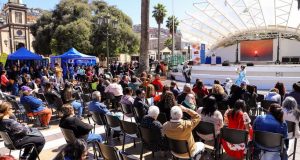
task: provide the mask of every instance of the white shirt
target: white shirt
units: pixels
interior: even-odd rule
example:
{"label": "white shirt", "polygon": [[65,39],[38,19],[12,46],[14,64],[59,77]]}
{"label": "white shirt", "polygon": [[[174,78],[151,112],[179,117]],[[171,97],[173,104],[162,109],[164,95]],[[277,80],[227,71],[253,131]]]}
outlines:
{"label": "white shirt", "polygon": [[[284,120],[294,122],[296,123],[295,128],[295,137],[298,138],[300,137],[299,124],[298,126],[299,122],[299,119],[297,120],[293,113],[293,111],[289,111],[289,113],[284,107],[283,110],[283,114],[284,112],[283,118]],[[291,136],[289,133],[288,138],[292,138],[292,134]]]}
{"label": "white shirt", "polygon": [[108,85],[105,90],[105,93],[111,93],[115,96],[119,96],[123,95],[123,91],[122,86],[116,83],[112,83]]}

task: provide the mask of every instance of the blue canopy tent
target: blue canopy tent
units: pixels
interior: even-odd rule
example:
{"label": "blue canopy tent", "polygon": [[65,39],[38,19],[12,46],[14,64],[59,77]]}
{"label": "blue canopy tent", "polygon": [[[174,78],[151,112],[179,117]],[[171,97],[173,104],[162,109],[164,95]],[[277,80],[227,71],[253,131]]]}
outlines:
{"label": "blue canopy tent", "polygon": [[36,54],[32,52],[31,52],[25,48],[23,47],[19,49],[13,53],[9,55],[8,56],[7,60],[41,60],[43,59],[42,56]]}
{"label": "blue canopy tent", "polygon": [[7,59],[6,66],[9,65],[7,66],[13,65],[17,63],[26,64],[28,66],[43,65],[43,57],[40,55],[34,53],[30,51],[23,47],[22,47],[13,53],[9,55],[8,55]]}
{"label": "blue canopy tent", "polygon": [[61,63],[61,65],[64,71],[64,76],[66,73],[66,69],[67,71],[68,64],[71,64],[79,66],[83,65],[86,66],[92,66],[96,64],[96,57],[94,56],[86,55],[82,53],[81,53],[74,48],[71,48],[71,49],[64,53],[64,54],[57,56],[52,56],[51,59],[51,64],[54,65],[54,63],[58,62],[59,60]]}

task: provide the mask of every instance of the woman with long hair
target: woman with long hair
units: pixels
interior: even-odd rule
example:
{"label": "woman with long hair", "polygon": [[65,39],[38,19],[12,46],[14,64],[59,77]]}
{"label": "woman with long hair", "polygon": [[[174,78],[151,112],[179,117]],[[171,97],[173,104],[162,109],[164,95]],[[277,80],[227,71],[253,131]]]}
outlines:
{"label": "woman with long hair", "polygon": [[285,97],[286,91],[284,84],[285,83],[279,82],[276,83],[274,88],[278,89],[279,93],[281,97],[281,101],[283,101],[284,97]]}
{"label": "woman with long hair", "polygon": [[[201,115],[201,121],[208,122],[214,124],[215,131],[215,135],[219,135],[220,131],[224,124],[223,121],[223,117],[221,112],[217,110],[217,103],[216,98],[212,95],[208,95],[210,96],[205,97],[203,101],[204,101],[204,105],[197,110],[197,113]],[[206,135],[204,135],[197,133],[200,137],[202,139],[206,141],[213,140],[214,138],[212,134]]]}
{"label": "woman with long hair", "polygon": [[[248,138],[250,142],[252,139],[253,131],[250,122],[252,121],[251,120],[248,115],[245,111],[246,107],[245,101],[240,99],[236,101],[233,107],[233,109],[228,110],[225,114],[225,124],[227,124],[229,128],[243,130],[249,131]],[[224,141],[226,140],[221,140],[223,148],[229,156],[239,159],[243,159],[244,157],[245,144],[229,144],[231,143]]]}
{"label": "woman with long hair", "polygon": [[73,95],[74,91],[73,86],[71,83],[67,83],[66,82],[65,87],[63,91],[63,99],[65,102],[63,103],[68,103],[72,105],[73,107],[77,112],[77,115],[80,119],[82,116],[83,108],[82,104],[74,99]]}
{"label": "woman with long hair", "polygon": [[207,89],[202,81],[198,79],[198,80],[193,88],[194,89],[192,89],[196,96],[196,101],[198,106],[202,106],[203,104],[203,97],[207,96],[209,93],[208,89]]}
{"label": "woman with long hair", "polygon": [[227,101],[227,97],[228,97],[223,87],[219,84],[214,84],[212,88],[212,95],[214,95],[216,99],[217,102],[223,102]]}
{"label": "woman with long hair", "polygon": [[168,120],[170,119],[170,111],[172,107],[177,105],[177,104],[174,94],[170,91],[170,87],[166,85],[167,86],[164,86],[163,92],[161,96],[160,95],[160,100],[157,104],[157,105],[162,113],[165,113]]}
{"label": "woman with long hair", "polygon": [[[2,102],[4,101],[0,102],[0,131],[7,132],[7,133],[16,147],[17,148],[19,148],[24,145],[29,143],[34,144],[39,154],[42,150],[44,146],[45,142],[45,140],[42,134],[39,135],[39,137],[36,133],[34,136],[32,135],[33,129],[20,123],[11,117],[14,117],[12,109],[12,105],[8,102]],[[38,156],[35,151],[31,152],[32,148],[32,145],[28,145],[25,149],[22,156],[21,155],[20,159],[24,159],[25,158],[29,160],[35,160]],[[36,130],[35,130],[35,132],[40,132]]]}

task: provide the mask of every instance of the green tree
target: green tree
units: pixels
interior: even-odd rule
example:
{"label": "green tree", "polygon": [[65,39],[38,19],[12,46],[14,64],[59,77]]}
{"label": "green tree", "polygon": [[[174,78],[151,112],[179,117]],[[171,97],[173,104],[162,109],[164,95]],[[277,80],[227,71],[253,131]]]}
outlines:
{"label": "green tree", "polygon": [[167,13],[165,6],[162,4],[158,3],[155,7],[154,5],[154,9],[152,13],[152,17],[154,17],[158,25],[158,53],[157,51],[158,55],[158,56],[160,60],[160,36],[161,24],[163,24],[164,18],[166,15],[166,11]]}
{"label": "green tree", "polygon": [[140,53],[140,63],[138,72],[140,73],[144,71],[149,71],[149,59],[148,55],[149,45],[149,12],[150,0],[141,0],[141,36]]}
{"label": "green tree", "polygon": [[[173,53],[173,48],[175,41],[174,43],[173,30],[175,35],[176,34],[178,25],[179,25],[179,20],[178,22],[177,16],[176,18],[173,14],[173,16],[168,17],[166,26],[169,30],[170,35],[171,33],[172,39],[172,55]],[[174,25],[174,30],[173,27],[173,23]],[[174,19],[174,23],[173,21]]]}
{"label": "green tree", "polygon": [[169,48],[170,50],[172,47],[172,38],[169,38],[165,40],[164,45],[164,46]]}
{"label": "green tree", "polygon": [[63,53],[73,47],[84,53],[90,53],[92,46],[90,42],[90,37],[92,33],[91,28],[91,22],[87,20],[82,18],[72,22],[65,25],[59,25],[56,29],[52,37],[52,39],[50,45],[54,52],[55,53],[59,53],[57,54]]}
{"label": "green tree", "polygon": [[132,30],[132,21],[129,17],[116,7],[108,5],[105,1],[99,0],[61,0],[59,4],[57,4],[54,10],[49,12],[45,12],[37,21],[38,22],[30,27],[32,33],[35,38],[33,45],[36,52],[45,55],[56,54],[60,54],[68,50],[69,48],[74,47],[81,52],[98,56],[106,53],[106,36],[105,38],[106,27],[97,25],[96,23],[98,18],[105,14],[110,13],[113,19],[118,21],[119,25],[118,29],[109,28],[110,37],[109,44],[111,55],[122,53],[138,53],[139,39],[136,34]]}
{"label": "green tree", "polygon": [[[113,6],[107,6],[105,2],[101,1],[93,1],[93,10],[96,15],[93,20],[94,22],[94,26],[93,33],[91,41],[94,47],[93,52],[94,54],[99,53],[106,53],[106,46],[107,48],[106,39],[106,32],[108,28],[109,35],[109,45],[110,51],[112,56],[117,55],[121,53],[137,53],[139,49],[139,40],[136,34],[132,30],[132,20],[120,10]],[[112,21],[113,20],[118,20],[117,30],[111,26],[100,26],[96,23],[99,18],[109,14]]]}

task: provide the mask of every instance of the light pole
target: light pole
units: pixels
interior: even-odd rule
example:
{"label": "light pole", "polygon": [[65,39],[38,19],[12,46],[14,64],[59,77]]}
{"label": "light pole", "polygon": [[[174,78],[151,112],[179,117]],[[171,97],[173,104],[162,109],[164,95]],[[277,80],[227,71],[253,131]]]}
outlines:
{"label": "light pole", "polygon": [[106,46],[107,44],[106,50],[107,54],[106,52],[107,62],[107,70],[109,67],[109,36],[112,34],[109,34],[109,28],[111,24],[112,28],[116,29],[117,27],[117,22],[116,20],[112,20],[110,15],[108,14],[104,16],[103,16],[99,18],[98,17],[97,23],[98,25],[103,26],[106,28],[106,32],[102,32],[106,35]]}

